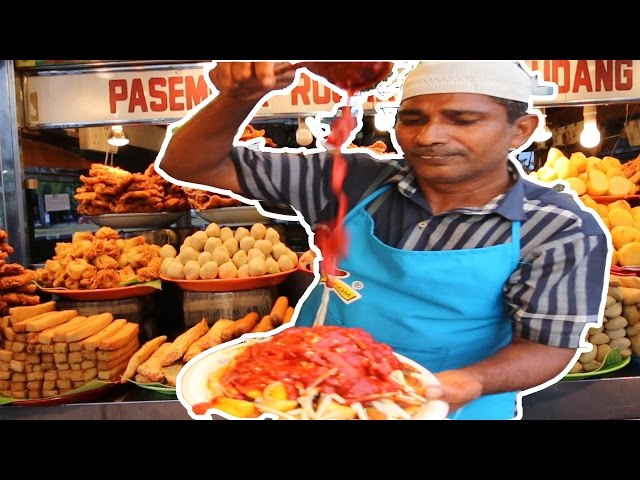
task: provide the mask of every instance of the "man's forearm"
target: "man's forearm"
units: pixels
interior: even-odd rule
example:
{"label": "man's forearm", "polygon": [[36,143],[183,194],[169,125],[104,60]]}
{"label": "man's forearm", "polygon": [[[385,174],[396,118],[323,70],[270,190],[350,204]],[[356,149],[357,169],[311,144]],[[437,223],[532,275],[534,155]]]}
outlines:
{"label": "man's forearm", "polygon": [[552,347],[515,337],[514,341],[491,357],[461,370],[473,375],[483,386],[482,395],[504,392],[525,390],[541,384],[553,378],[567,366],[575,354],[576,349]]}
{"label": "man's forearm", "polygon": [[159,166],[169,175],[179,180],[202,184],[210,185],[235,191],[240,191],[230,155],[234,138],[238,132],[239,127],[256,105],[256,101],[245,101],[220,95],[203,108],[175,133],[174,132]]}

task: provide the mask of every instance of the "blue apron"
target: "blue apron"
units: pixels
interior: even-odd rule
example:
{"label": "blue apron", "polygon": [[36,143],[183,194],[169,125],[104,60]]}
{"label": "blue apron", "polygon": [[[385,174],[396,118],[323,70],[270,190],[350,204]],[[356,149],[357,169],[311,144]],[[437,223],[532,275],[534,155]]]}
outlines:
{"label": "blue apron", "polygon": [[[374,234],[374,220],[364,208],[391,185],[385,185],[360,202],[345,216],[345,227],[350,234],[349,256],[338,265],[344,274],[333,278],[325,324],[363,328],[379,341],[388,344],[398,353],[416,361],[434,373],[463,367],[487,358],[509,344],[512,338],[512,321],[506,314],[503,296],[503,286],[516,267],[520,257],[520,222],[512,222],[512,243],[483,248],[445,251],[411,251],[394,248],[384,244]],[[516,391],[482,396],[451,414],[451,419],[512,419],[516,414]],[[326,285],[319,283],[303,305],[296,325],[312,326]]]}

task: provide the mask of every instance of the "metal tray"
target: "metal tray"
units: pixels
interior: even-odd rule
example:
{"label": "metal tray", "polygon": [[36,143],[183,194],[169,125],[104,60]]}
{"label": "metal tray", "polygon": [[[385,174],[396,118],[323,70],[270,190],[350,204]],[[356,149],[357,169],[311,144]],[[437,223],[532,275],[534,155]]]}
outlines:
{"label": "metal tray", "polygon": [[225,207],[196,211],[197,215],[209,223],[216,223],[225,226],[239,226],[250,225],[256,223],[261,223],[265,224],[274,222],[273,218],[262,216],[254,206],[237,206],[235,207]]}
{"label": "metal tray", "polygon": [[88,216],[89,220],[99,226],[104,226],[116,229],[135,228],[162,228],[167,227],[177,222],[186,212],[159,212],[157,213],[133,213],[107,214],[96,216]]}

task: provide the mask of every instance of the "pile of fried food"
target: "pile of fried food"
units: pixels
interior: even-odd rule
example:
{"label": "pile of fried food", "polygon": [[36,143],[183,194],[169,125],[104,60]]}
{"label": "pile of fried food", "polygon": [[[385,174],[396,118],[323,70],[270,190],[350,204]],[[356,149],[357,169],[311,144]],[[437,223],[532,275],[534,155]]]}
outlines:
{"label": "pile of fried food", "polygon": [[56,302],[52,301],[40,305],[10,308],[9,315],[0,318],[0,395],[18,400],[25,399],[37,399],[57,396],[68,392],[95,380],[110,382],[116,381],[124,370],[132,355],[139,347],[139,325],[123,319],[115,319],[110,312],[89,316],[82,316],[75,310],[56,310]]}
{"label": "pile of fried food", "polygon": [[167,279],[206,280],[256,277],[294,270],[298,262],[297,254],[281,241],[278,231],[261,223],[253,224],[250,229],[241,226],[233,230],[229,227],[221,227],[215,223],[209,223],[204,231],[200,230],[186,238],[178,251],[171,245],[164,245],[159,252],[162,258],[161,272]]}
{"label": "pile of fried food", "polygon": [[[385,142],[379,140],[377,141],[376,141],[372,144],[368,146],[364,147],[378,154],[393,153],[387,151],[388,147]],[[353,143],[351,143],[348,148],[359,148],[361,147]]]}
{"label": "pile of fried food", "polygon": [[207,379],[208,401],[191,406],[196,415],[204,414],[213,407],[236,418],[257,418],[264,413],[274,414],[277,419],[299,420],[356,419],[420,419],[424,408],[429,403],[425,396],[429,380],[416,367],[395,357],[390,346],[378,342],[362,329],[333,326],[291,327],[265,339],[251,340],[233,347],[238,350],[231,361],[209,373]]}
{"label": "pile of fried food", "polygon": [[88,176],[80,175],[83,186],[76,189],[75,199],[79,201],[78,212],[83,215],[94,216],[112,213],[148,213],[189,210],[189,206],[186,195],[182,188],[167,181],[156,172],[152,163],[143,173],[131,173],[119,167],[115,167],[94,163],[90,168]]}
{"label": "pile of fried food", "polygon": [[128,239],[121,239],[116,231],[108,227],[101,227],[95,234],[88,232],[75,232],[71,242],[56,243],[54,258],[46,261],[44,268],[35,271],[34,278],[41,286],[49,288],[87,289],[89,290],[114,288],[124,284],[143,283],[160,278],[161,261],[160,246],[147,244],[143,236],[138,236]]}
{"label": "pile of fried food", "polygon": [[210,327],[204,318],[198,323],[180,335],[172,342],[167,342],[167,335],[161,335],[146,342],[138,351],[133,354],[121,379],[122,383],[132,380],[142,384],[158,383],[171,387],[175,387],[178,373],[187,362],[199,354],[210,348],[235,339],[246,333],[255,332],[267,332],[279,326],[291,322],[295,307],[289,305],[287,297],[281,295],[275,302],[269,314],[260,318],[258,312],[251,312],[239,320],[219,319]]}
{"label": "pile of fried food", "polygon": [[190,207],[195,210],[204,210],[217,208],[237,206],[241,204],[241,202],[233,198],[223,195],[217,194],[203,190],[186,187],[184,187],[183,190],[187,198],[188,203]]}
{"label": "pile of fried food", "polygon": [[6,231],[0,229],[0,315],[7,315],[8,311],[11,307],[20,306],[36,305],[40,303],[40,297],[34,294],[36,290],[36,285],[32,283],[34,272],[25,268],[21,265],[16,263],[5,263],[9,256],[15,251],[8,242],[8,236]]}
{"label": "pile of fried food", "polygon": [[272,139],[265,136],[267,130],[261,129],[259,130],[254,128],[250,123],[245,128],[240,138],[241,141],[247,141],[251,140],[255,138],[264,138],[265,142],[265,146],[270,147],[277,148],[278,146]]}

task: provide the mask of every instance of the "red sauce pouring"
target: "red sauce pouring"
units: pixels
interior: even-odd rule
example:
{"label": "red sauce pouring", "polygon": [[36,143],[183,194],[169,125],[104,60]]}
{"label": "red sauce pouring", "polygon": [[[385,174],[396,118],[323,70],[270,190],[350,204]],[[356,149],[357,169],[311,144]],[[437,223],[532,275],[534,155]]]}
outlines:
{"label": "red sauce pouring", "polygon": [[[347,232],[343,227],[343,222],[348,206],[348,198],[343,189],[344,183],[348,170],[348,164],[340,152],[340,148],[346,141],[356,124],[351,112],[351,107],[348,105],[342,108],[342,115],[336,118],[331,126],[331,131],[327,139],[327,144],[334,149],[334,161],[332,169],[332,189],[337,199],[338,207],[337,216],[317,230],[316,241],[323,254],[321,269],[328,286],[332,285],[330,275],[337,276],[339,271],[338,266],[339,260],[345,257],[348,251],[349,240]],[[349,98],[358,92],[375,86],[389,75],[393,67],[393,62],[306,62],[301,64],[311,71],[326,78],[330,82],[348,91]]]}
{"label": "red sauce pouring", "polygon": [[226,392],[238,391],[234,398],[250,400],[249,392],[261,391],[272,382],[279,381],[285,385],[289,399],[297,399],[301,391],[314,385],[322,393],[336,393],[350,402],[361,401],[369,397],[389,392],[398,392],[401,388],[388,377],[392,371],[403,369],[402,365],[389,346],[378,342],[362,329],[332,326],[292,327],[274,336],[271,341],[252,344],[236,357],[233,367],[218,379]]}

